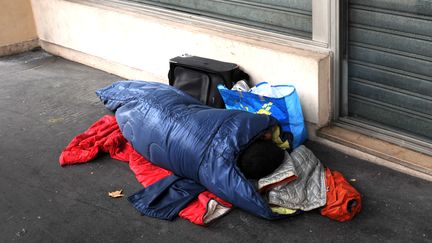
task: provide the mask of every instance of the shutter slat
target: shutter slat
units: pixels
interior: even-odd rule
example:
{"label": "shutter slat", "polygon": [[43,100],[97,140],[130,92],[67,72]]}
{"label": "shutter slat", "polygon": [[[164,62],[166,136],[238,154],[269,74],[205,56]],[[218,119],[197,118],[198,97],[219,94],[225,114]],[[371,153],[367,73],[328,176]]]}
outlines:
{"label": "shutter slat", "polygon": [[349,0],[348,49],[348,115],[384,128],[399,131],[432,141],[432,1],[412,0]]}
{"label": "shutter slat", "polygon": [[213,18],[266,30],[304,38],[312,39],[312,23],[311,0],[306,1],[296,0],[284,1],[270,0],[238,1],[218,0],[135,0],[135,2],[139,2],[161,7]]}

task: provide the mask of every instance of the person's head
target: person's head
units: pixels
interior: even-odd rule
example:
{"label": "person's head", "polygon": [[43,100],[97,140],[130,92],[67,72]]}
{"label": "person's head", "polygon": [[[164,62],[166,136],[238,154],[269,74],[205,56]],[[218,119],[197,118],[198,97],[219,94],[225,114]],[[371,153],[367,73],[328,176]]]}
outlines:
{"label": "person's head", "polygon": [[241,152],[237,161],[237,165],[241,172],[249,179],[259,179],[268,175],[280,166],[284,159],[284,150],[278,147],[274,142],[270,140],[266,140],[258,139],[249,145],[246,149]]}

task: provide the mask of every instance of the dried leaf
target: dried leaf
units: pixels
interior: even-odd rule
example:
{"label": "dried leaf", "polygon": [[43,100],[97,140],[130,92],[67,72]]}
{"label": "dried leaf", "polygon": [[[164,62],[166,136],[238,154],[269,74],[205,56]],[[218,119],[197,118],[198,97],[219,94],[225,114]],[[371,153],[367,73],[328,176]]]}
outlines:
{"label": "dried leaf", "polygon": [[122,197],[125,195],[121,193],[124,191],[121,189],[122,190],[112,191],[114,192],[109,192],[108,195],[113,198],[117,198]]}

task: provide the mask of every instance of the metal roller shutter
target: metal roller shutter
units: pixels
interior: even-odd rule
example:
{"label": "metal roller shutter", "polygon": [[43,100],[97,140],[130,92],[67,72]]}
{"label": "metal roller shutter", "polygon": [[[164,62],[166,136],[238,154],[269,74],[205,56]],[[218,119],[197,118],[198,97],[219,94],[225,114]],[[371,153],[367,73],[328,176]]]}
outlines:
{"label": "metal roller shutter", "polygon": [[348,6],[348,115],[352,118],[387,129],[400,132],[409,136],[414,136],[426,142],[432,141],[432,0],[349,0]]}
{"label": "metal roller shutter", "polygon": [[134,2],[138,2],[160,7],[213,18],[265,30],[308,39],[312,39],[312,0],[250,0],[248,1],[236,0],[148,0],[128,0]]}

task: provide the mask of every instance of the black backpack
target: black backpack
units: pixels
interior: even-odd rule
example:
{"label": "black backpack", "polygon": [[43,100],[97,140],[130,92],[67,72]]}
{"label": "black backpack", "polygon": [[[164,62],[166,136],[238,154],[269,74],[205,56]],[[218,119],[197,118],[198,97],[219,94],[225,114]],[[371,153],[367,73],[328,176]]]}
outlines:
{"label": "black backpack", "polygon": [[237,81],[242,80],[248,81],[249,77],[246,73],[240,70],[238,64],[223,62],[219,61],[195,56],[184,55],[170,59],[170,68],[168,76],[170,85],[175,87],[185,92],[199,100],[204,104],[217,108],[226,108],[217,88],[219,84],[225,85],[230,90]]}

